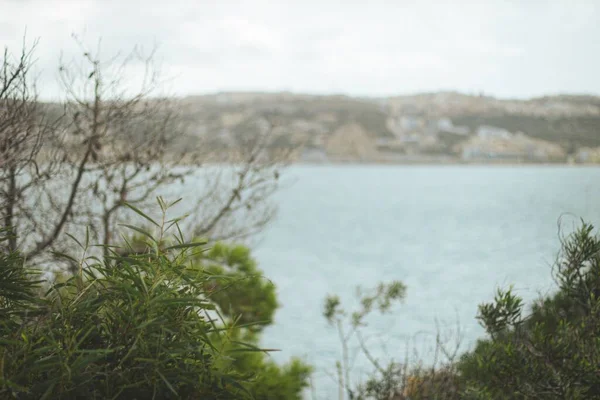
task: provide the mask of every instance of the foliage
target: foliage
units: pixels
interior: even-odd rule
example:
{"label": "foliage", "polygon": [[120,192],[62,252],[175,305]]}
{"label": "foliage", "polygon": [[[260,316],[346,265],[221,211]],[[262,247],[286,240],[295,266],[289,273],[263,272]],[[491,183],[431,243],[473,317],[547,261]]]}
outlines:
{"label": "foliage", "polygon": [[[65,100],[62,105],[39,104],[32,69],[37,41],[30,49],[25,45],[16,58],[6,49],[0,62],[0,230],[7,233],[0,244],[0,318],[3,342],[0,364],[0,391],[23,397],[80,398],[162,398],[177,394],[183,397],[235,397],[243,393],[238,376],[248,376],[243,383],[257,393],[275,393],[272,398],[298,398],[311,369],[297,359],[282,367],[266,359],[265,353],[258,351],[259,331],[272,322],[277,303],[274,285],[262,278],[246,247],[217,244],[211,249],[183,241],[182,229],[214,241],[247,237],[261,230],[276,212],[269,199],[279,186],[280,169],[288,160],[290,148],[269,153],[272,125],[239,135],[222,164],[199,168],[215,160],[214,154],[203,154],[202,138],[194,133],[194,144],[183,146],[177,140],[190,130],[179,112],[182,104],[176,99],[162,96],[153,53],[145,56],[138,50],[103,61],[100,52],[91,52],[80,42],[80,62],[61,62],[58,73]],[[147,205],[157,193],[193,176],[198,197],[188,204],[188,213],[196,216],[190,226],[179,225],[180,220],[163,222],[168,205],[159,198],[164,217],[160,225],[137,208]],[[137,215],[144,217],[151,230],[126,226],[141,237],[118,249],[117,222]],[[59,270],[67,264],[73,277],[59,271],[53,284],[33,280],[23,260]],[[139,79],[128,79],[127,72],[134,62],[145,67]],[[82,248],[83,258],[71,257],[72,239]],[[165,232],[177,228],[177,235],[166,239]],[[102,246],[89,246],[90,238]],[[42,299],[35,295],[48,288]]]}
{"label": "foliage", "polygon": [[461,375],[471,388],[472,398],[489,399],[524,399],[533,398],[556,399],[589,399],[600,398],[600,276],[600,238],[593,234],[593,226],[583,223],[578,230],[564,239],[555,267],[555,280],[558,286],[558,293],[536,301],[529,316],[523,317],[522,301],[509,290],[499,291],[493,303],[481,305],[479,309],[479,318],[489,334],[489,339],[479,341],[474,351],[465,355],[458,365]]}
{"label": "foliage", "polygon": [[351,339],[356,338],[363,353],[375,368],[378,374],[388,376],[395,368],[395,364],[391,364],[388,370],[383,369],[379,363],[372,355],[367,348],[360,332],[361,328],[366,326],[365,318],[376,309],[382,314],[387,313],[395,301],[403,301],[406,291],[406,287],[401,281],[393,281],[387,284],[381,283],[371,290],[365,290],[359,286],[356,292],[360,305],[358,309],[350,313],[342,307],[340,298],[336,295],[328,295],[325,299],[323,315],[329,324],[336,327],[339,335],[342,352],[342,360],[336,363],[338,374],[338,383],[340,391],[340,400],[344,399],[342,393],[346,392],[349,399],[360,399],[375,393],[381,394],[386,399],[397,391],[395,386],[386,384],[380,385],[380,381],[374,378],[369,380],[366,385],[360,385],[355,388],[351,386],[350,377],[349,344]]}
{"label": "foliage", "polygon": [[463,389],[462,383],[452,364],[448,364],[439,369],[431,368],[417,368],[411,372],[404,383],[402,394],[405,398],[413,400],[457,400],[462,398],[461,393]]}
{"label": "foliage", "polygon": [[[600,399],[600,237],[594,234],[593,226],[583,223],[579,229],[562,240],[562,247],[555,264],[554,275],[558,290],[555,294],[538,300],[532,305],[530,314],[524,317],[524,303],[511,289],[498,290],[493,302],[480,305],[478,318],[488,333],[488,338],[478,342],[474,350],[463,355],[459,361],[454,362],[455,353],[449,354],[437,338],[438,347],[449,361],[439,368],[414,367],[409,370],[407,366],[392,362],[385,367],[373,360],[377,373],[350,393],[350,398],[387,400],[414,399],[463,399],[467,400],[542,399]],[[340,303],[338,297],[330,297],[327,301],[325,316],[330,320],[339,314]],[[368,357],[368,349],[363,349]]]}
{"label": "foliage", "polygon": [[[307,385],[312,368],[304,362],[296,358],[281,366],[274,362],[265,351],[259,351],[260,334],[263,328],[273,323],[274,314],[279,305],[276,298],[276,286],[263,276],[248,248],[244,246],[224,243],[217,243],[205,252],[195,252],[190,258],[191,263],[206,274],[207,278],[203,285],[206,297],[215,306],[221,322],[227,326],[227,340],[223,341],[223,337],[218,333],[214,333],[209,337],[224,350],[237,353],[230,366],[241,375],[247,378],[246,387],[256,399],[301,399],[302,391]],[[137,233],[129,241],[137,254],[144,253],[147,246],[143,235]],[[161,243],[158,247],[167,247]]]}
{"label": "foliage", "polygon": [[[357,295],[359,296],[360,308],[351,314],[350,322],[353,327],[363,326],[365,317],[372,312],[375,307],[383,314],[387,312],[391,307],[393,302],[403,300],[405,296],[406,288],[402,282],[398,281],[394,281],[386,284],[382,283],[378,284],[374,289],[365,291],[362,287],[357,287]],[[328,323],[333,324],[342,317],[347,316],[347,312],[341,306],[341,302],[338,296],[334,295],[328,295],[325,300],[323,315],[327,319]]]}
{"label": "foliage", "polygon": [[456,125],[465,125],[473,130],[482,125],[498,126],[513,132],[521,131],[534,138],[550,141],[561,145],[571,153],[577,148],[585,146],[595,147],[600,146],[600,139],[597,133],[597,129],[600,119],[599,115],[581,115],[548,117],[513,113],[497,113],[455,115],[452,119]]}
{"label": "foliage", "polygon": [[[243,349],[236,342],[240,340],[247,345],[258,346],[260,333],[263,328],[273,323],[274,314],[279,305],[276,298],[276,289],[274,284],[263,276],[247,247],[239,245],[230,245],[223,243],[217,243],[207,253],[197,253],[194,261],[212,276],[206,287],[209,299],[216,304],[223,318],[234,325],[229,334],[237,340],[228,342],[232,350]],[[299,359],[293,358],[287,363],[281,366],[270,360],[265,352],[254,351],[243,353],[236,357],[233,366],[238,373],[251,377],[247,387],[256,399],[285,399],[293,400],[302,398],[302,390],[308,386],[308,381],[312,368]]]}
{"label": "foliage", "polygon": [[307,387],[312,368],[300,359],[294,357],[285,364],[280,365],[271,360],[265,351],[277,351],[272,349],[262,351],[258,350],[259,332],[237,327],[229,330],[230,339],[223,348],[233,352],[248,350],[236,355],[232,365],[237,372],[247,379],[246,387],[255,399],[280,400],[301,400],[303,390]]}
{"label": "foliage", "polygon": [[[138,254],[121,255],[113,248],[105,260],[85,256],[90,247],[89,236],[78,242],[84,255],[79,261],[79,273],[63,283],[53,285],[39,306],[31,297],[32,286],[21,285],[22,278],[15,274],[1,274],[0,298],[14,310],[23,312],[29,307],[35,307],[38,312],[19,321],[18,316],[2,314],[3,322],[12,318],[13,324],[2,324],[3,357],[0,393],[3,397],[69,399],[81,398],[98,399],[202,398],[229,399],[250,397],[243,385],[244,381],[231,365],[240,349],[229,351],[229,326],[222,322],[219,326],[209,314],[215,307],[208,299],[204,286],[212,277],[190,261],[194,254],[206,250],[203,243],[187,243],[178,232],[171,238],[162,237],[178,225],[168,221],[158,224],[148,218],[160,232],[157,237],[139,228],[129,227],[144,234],[151,250]],[[2,256],[2,272],[23,267],[19,256]],[[164,250],[157,244],[162,242],[171,244]],[[164,211],[167,207],[163,200],[159,200]],[[15,295],[17,284],[22,295]],[[15,322],[21,322],[15,330]]]}
{"label": "foliage", "polygon": [[[375,370],[365,382],[359,384],[354,391],[353,398],[363,400],[371,399],[378,400],[452,400],[464,399],[464,384],[456,370],[455,360],[460,346],[460,340],[457,341],[454,349],[449,348],[441,338],[438,330],[435,346],[435,359],[432,365],[426,368],[420,363],[413,364],[409,362],[408,355],[402,363],[392,360],[385,366],[378,362],[374,361]],[[360,343],[365,354],[369,354],[365,344]],[[445,356],[445,361],[438,362],[439,356]]]}
{"label": "foliage", "polygon": [[213,275],[206,288],[209,294],[210,300],[219,306],[223,316],[245,326],[251,330],[259,330],[272,323],[275,311],[279,305],[276,299],[276,289],[274,284],[262,276],[262,272],[257,268],[257,264],[251,256],[249,248],[239,245],[228,245],[224,243],[216,243],[208,252],[197,254],[194,261],[201,264],[206,272]]}

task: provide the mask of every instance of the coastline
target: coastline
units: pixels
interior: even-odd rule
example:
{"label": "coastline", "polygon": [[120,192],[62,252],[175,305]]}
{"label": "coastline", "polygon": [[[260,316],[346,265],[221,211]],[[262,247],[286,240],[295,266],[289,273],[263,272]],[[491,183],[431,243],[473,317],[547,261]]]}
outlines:
{"label": "coastline", "polygon": [[377,161],[349,160],[339,161],[334,161],[321,162],[311,161],[296,161],[289,164],[291,166],[299,165],[302,166],[444,166],[479,167],[483,166],[506,167],[561,167],[584,168],[595,168],[600,167],[600,164],[594,163],[580,163],[558,162],[526,162],[504,161],[464,161],[460,160],[446,161],[419,160],[411,161]]}

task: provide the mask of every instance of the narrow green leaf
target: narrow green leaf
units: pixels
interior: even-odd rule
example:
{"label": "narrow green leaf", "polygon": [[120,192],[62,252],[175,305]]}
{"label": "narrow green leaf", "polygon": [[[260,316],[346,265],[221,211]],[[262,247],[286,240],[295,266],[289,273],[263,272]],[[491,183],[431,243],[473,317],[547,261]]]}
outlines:
{"label": "narrow green leaf", "polygon": [[95,326],[92,326],[83,334],[76,344],[75,347],[79,349],[80,346],[83,342],[95,328]]}
{"label": "narrow green leaf", "polygon": [[182,201],[183,198],[180,198],[176,200],[169,204],[169,208],[172,207],[177,204],[181,201]]}
{"label": "narrow green leaf", "polygon": [[178,396],[178,394],[173,387],[164,376],[161,372],[157,370],[158,371],[156,371],[161,378],[165,383],[171,392],[176,396]]}
{"label": "narrow green leaf", "polygon": [[164,249],[167,250],[182,249],[193,248],[203,246],[207,244],[207,240],[202,242],[186,243],[175,245],[170,246]]}
{"label": "narrow green leaf", "polygon": [[[128,359],[136,348],[137,343],[139,338],[139,335],[138,335],[126,354],[121,360],[118,365],[119,365],[119,367]],[[141,329],[141,327],[138,327],[138,329]]]}
{"label": "narrow green leaf", "polygon": [[239,345],[245,347],[241,349],[235,349],[229,350],[232,352],[248,351],[261,352],[267,352],[282,351],[279,349],[263,349],[248,343],[232,340],[231,339],[231,343]]}
{"label": "narrow green leaf", "polygon": [[163,212],[163,213],[166,212],[167,209],[167,205],[163,198],[160,196],[157,197],[157,201],[159,205],[159,206]]}
{"label": "narrow green leaf", "polygon": [[59,258],[65,258],[77,264],[79,263],[75,258],[71,256],[61,252],[54,251],[51,253],[55,256]]}
{"label": "narrow green leaf", "polygon": [[84,248],[84,247],[78,239],[77,239],[72,235],[68,233],[65,233],[65,234],[79,245],[79,247]]}
{"label": "narrow green leaf", "polygon": [[136,207],[129,203],[126,202],[123,204],[141,216],[155,225],[155,226],[159,227],[161,226],[157,223],[151,218]]}
{"label": "narrow green leaf", "polygon": [[189,216],[189,212],[181,217],[177,218],[167,221],[167,227],[165,228],[165,232],[170,230],[173,226],[177,225],[179,222],[183,220]]}
{"label": "narrow green leaf", "polygon": [[149,238],[154,242],[156,243],[156,241],[152,235],[148,232],[140,228],[136,227],[132,225],[126,224],[118,224],[120,225],[135,231]]}
{"label": "narrow green leaf", "polygon": [[47,389],[40,399],[41,400],[49,399],[56,384],[56,382],[53,382]]}
{"label": "narrow green leaf", "polygon": [[0,338],[0,344],[5,345],[21,345],[21,342],[13,340],[3,339],[5,338]]}
{"label": "narrow green leaf", "polygon": [[279,349],[269,349],[251,348],[240,348],[236,349],[232,349],[227,352],[262,352],[266,353],[271,352],[275,352],[282,351]]}
{"label": "narrow green leaf", "polygon": [[246,388],[238,382],[238,381],[227,376],[222,376],[222,381],[240,390],[250,397],[250,398],[254,399],[254,398],[247,388]]}

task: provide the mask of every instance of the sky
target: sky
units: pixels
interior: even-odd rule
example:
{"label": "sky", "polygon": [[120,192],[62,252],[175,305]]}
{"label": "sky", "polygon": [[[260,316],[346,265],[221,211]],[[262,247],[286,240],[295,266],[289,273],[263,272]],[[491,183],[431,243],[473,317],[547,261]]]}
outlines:
{"label": "sky", "polygon": [[82,51],[71,36],[74,32],[89,49],[96,49],[100,38],[99,54],[107,59],[120,52],[124,54],[136,45],[148,50],[157,47],[156,57],[166,91],[180,96],[228,91],[287,91],[318,94],[344,94],[356,96],[386,96],[449,90],[507,98],[525,98],[557,93],[600,94],[600,0],[499,1],[427,0],[339,0],[268,1],[200,0],[0,0],[0,46],[19,51],[25,31],[28,42],[39,39],[36,64],[42,97],[56,97],[61,92],[56,80],[59,58],[76,59]]}

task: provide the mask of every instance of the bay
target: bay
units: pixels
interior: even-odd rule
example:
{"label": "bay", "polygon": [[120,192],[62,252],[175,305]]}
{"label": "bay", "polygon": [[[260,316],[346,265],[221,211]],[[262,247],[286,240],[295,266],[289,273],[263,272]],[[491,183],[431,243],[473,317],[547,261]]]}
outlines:
{"label": "bay", "polygon": [[[469,349],[484,332],[475,319],[478,303],[492,300],[496,289],[514,284],[515,291],[527,301],[552,290],[551,266],[559,248],[559,230],[565,235],[578,225],[580,217],[591,223],[600,223],[600,168],[559,166],[294,166],[287,173],[287,184],[277,195],[279,215],[263,234],[254,252],[265,275],[277,285],[281,307],[275,316],[275,324],[266,330],[262,343],[283,350],[271,355],[279,362],[294,356],[302,357],[316,367],[313,383],[317,398],[335,398],[337,391],[335,380],[335,361],[341,358],[337,330],[328,326],[322,315],[323,299],[328,294],[338,293],[344,303],[352,307],[356,286],[372,287],[381,281],[402,280],[407,286],[407,299],[387,316],[373,316],[366,331],[370,348],[381,361],[393,359],[403,361],[409,348],[412,361],[433,362],[434,333],[439,330],[453,343],[460,332],[462,351]],[[353,381],[358,382],[372,369],[353,343]]]}

